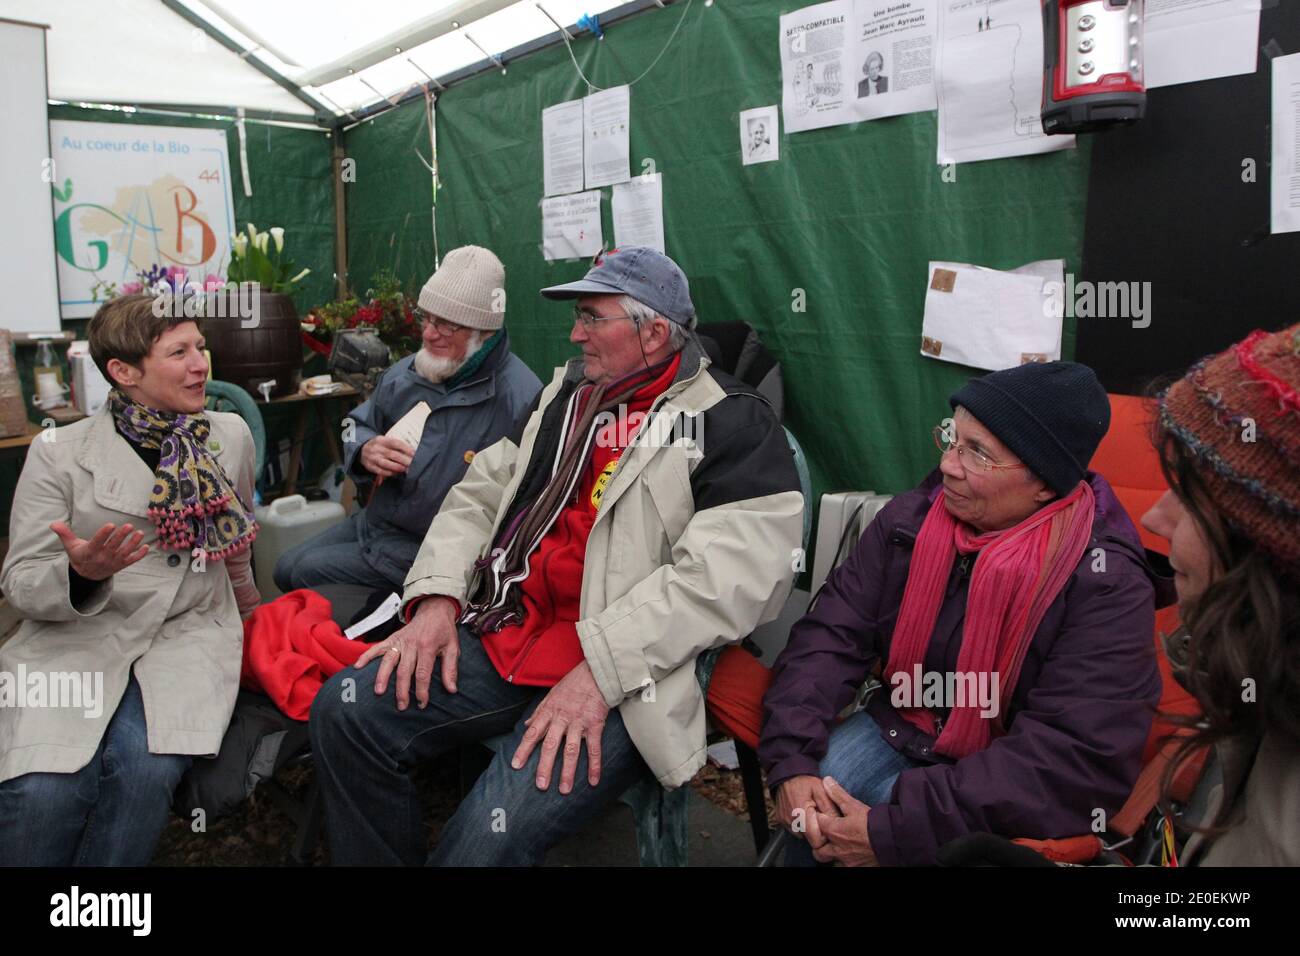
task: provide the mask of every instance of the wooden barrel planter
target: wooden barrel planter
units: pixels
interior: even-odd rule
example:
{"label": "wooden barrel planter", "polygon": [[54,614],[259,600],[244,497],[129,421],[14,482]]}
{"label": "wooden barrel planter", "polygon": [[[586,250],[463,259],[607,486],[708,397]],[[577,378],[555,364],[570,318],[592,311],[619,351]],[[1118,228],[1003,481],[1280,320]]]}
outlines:
{"label": "wooden barrel planter", "polygon": [[[202,321],[203,334],[211,354],[213,378],[239,385],[260,401],[263,397],[258,385],[274,379],[271,397],[278,397],[296,393],[301,379],[303,356],[300,325],[292,299],[286,294],[260,291],[255,293],[257,324],[245,329],[246,319],[241,317],[237,289],[225,292],[224,309],[217,309],[218,315],[208,314]],[[251,297],[246,291],[243,302],[248,303]]]}

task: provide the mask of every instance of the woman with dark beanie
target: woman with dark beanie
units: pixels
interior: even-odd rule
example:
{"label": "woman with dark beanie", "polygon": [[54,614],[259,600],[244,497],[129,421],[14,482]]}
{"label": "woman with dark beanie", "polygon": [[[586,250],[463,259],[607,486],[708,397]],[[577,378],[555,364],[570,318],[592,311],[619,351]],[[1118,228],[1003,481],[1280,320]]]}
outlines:
{"label": "woman with dark beanie", "polygon": [[1183,627],[1165,642],[1175,675],[1199,701],[1204,716],[1186,740],[1165,781],[1171,780],[1180,762],[1211,744],[1214,749],[1184,818],[1191,835],[1178,858],[1180,865],[1300,865],[1300,324],[1278,333],[1257,332],[1226,351],[1201,362],[1160,397],[1157,440],[1171,490],[1141,519],[1145,528],[1168,539]]}
{"label": "woman with dark beanie", "polygon": [[[777,796],[780,821],[795,838],[789,862],[835,862],[847,865],[920,865],[936,863],[939,846],[972,832],[1047,839],[1088,832],[1101,816],[1117,812],[1135,783],[1161,688],[1152,637],[1158,586],[1167,604],[1173,591],[1149,569],[1137,532],[1105,480],[1086,468],[1110,421],[1109,399],[1091,370],[1079,364],[1055,362],[1020,366],[973,380],[949,398],[955,414],[934,430],[941,464],[919,487],[895,497],[876,517],[848,558],[830,575],[774,665],[758,753]],[[856,713],[836,722],[864,680],[877,669],[883,684]]]}
{"label": "woman with dark beanie", "polygon": [[0,865],[147,865],[169,816],[173,791],[194,757],[217,753],[238,693],[243,631],[241,622],[260,602],[249,564],[257,527],[252,513],[254,443],[246,423],[236,414],[203,411],[208,367],[196,320],[159,314],[150,295],[130,295],[102,305],[87,327],[91,356],[114,388],[100,413],[33,440],[15,492],[10,520],[10,545],[0,577],[6,599],[23,617],[22,627],[0,650],[0,673],[26,675],[17,699],[0,710]]}

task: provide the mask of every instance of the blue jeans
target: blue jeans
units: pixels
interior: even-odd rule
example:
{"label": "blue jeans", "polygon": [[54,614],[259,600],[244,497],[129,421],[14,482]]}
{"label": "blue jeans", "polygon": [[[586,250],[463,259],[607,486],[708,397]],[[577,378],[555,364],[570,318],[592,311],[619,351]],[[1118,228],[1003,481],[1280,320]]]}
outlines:
{"label": "blue jeans", "polygon": [[133,675],[94,756],[84,768],[72,773],[33,772],[0,782],[0,866],[143,866],[149,864],[169,815],[174,791],[193,760],[189,755],[150,754],[147,744],[145,714],[140,688]]}
{"label": "blue jeans", "polygon": [[[922,764],[895,750],[882,736],[879,726],[867,712],[860,710],[834,728],[829,739],[827,752],[819,766],[820,777],[831,776],[854,798],[870,806],[887,801],[898,777],[902,771]],[[786,866],[814,866],[816,862],[806,841],[801,838],[791,841],[785,860]]]}
{"label": "blue jeans", "polygon": [[[477,637],[463,627],[459,630],[458,692],[448,694],[441,682],[441,657],[431,682],[429,705],[421,711],[413,695],[406,711],[396,710],[394,676],[382,696],[372,691],[380,659],[359,670],[349,667],[326,682],[312,704],[309,727],[316,774],[325,801],[326,827],[332,862],[336,864],[486,866],[539,865],[550,847],[577,831],[637,780],[650,772],[631,741],[616,708],[608,714],[601,741],[602,771],[597,787],[588,785],[585,746],[580,753],[573,789],[566,796],[558,793],[562,751],[556,758],[548,791],[538,790],[535,783],[541,748],[537,746],[524,768],[515,771],[509,763],[525,732],[524,720],[540,703],[549,689],[508,684],[498,674]],[[462,745],[473,744],[502,735],[489,765],[441,831],[436,849],[430,855],[421,804],[411,775],[416,766]]]}
{"label": "blue jeans", "polygon": [[283,592],[335,583],[364,585],[370,587],[402,591],[403,580],[391,581],[364,557],[356,525],[363,519],[360,511],[310,539],[282,553],[276,563],[273,573],[275,584]]}

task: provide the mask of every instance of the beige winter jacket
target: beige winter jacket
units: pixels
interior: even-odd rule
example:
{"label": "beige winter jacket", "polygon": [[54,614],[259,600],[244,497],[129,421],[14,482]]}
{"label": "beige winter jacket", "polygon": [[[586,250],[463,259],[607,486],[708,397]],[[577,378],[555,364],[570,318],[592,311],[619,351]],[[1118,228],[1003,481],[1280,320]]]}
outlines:
{"label": "beige winter jacket", "polygon": [[[602,499],[586,548],[577,630],[585,656],[608,706],[618,707],[631,739],[659,781],[669,789],[686,783],[705,762],[705,703],[693,666],[700,653],[741,639],[778,614],[792,586],[801,539],[804,502],[784,431],[764,399],[731,377],[710,369],[701,348],[693,341],[684,349],[678,377],[656,401],[635,442],[621,458]],[[430,528],[405,583],[404,606],[423,596],[441,594],[464,603],[476,560],[486,555],[529,464],[548,468],[556,446],[554,425],[581,378],[581,359],[557,371],[519,437],[503,439],[477,455],[463,480],[452,488]],[[697,447],[672,439],[672,426],[689,416]]]}
{"label": "beige winter jacket", "polygon": [[[0,575],[0,589],[25,620],[17,634],[0,648],[0,676],[18,696],[0,707],[0,782],[33,771],[74,772],[92,758],[127,686],[133,666],[144,699],[149,752],[208,756],[217,753],[237,695],[243,636],[241,614],[250,613],[260,600],[252,578],[249,551],[227,561],[199,565],[183,554],[157,550],[148,510],[154,475],[115,428],[107,407],[96,415],[33,440],[12,503],[9,550]],[[71,603],[68,556],[49,523],[64,520],[78,537],[89,538],[105,523],[128,524],[145,531],[149,554],[96,587],[77,607]],[[210,411],[210,447],[245,501],[252,502],[255,453],[251,433],[239,415]],[[44,703],[35,691],[42,681],[48,687]],[[99,681],[103,699],[90,700]]]}

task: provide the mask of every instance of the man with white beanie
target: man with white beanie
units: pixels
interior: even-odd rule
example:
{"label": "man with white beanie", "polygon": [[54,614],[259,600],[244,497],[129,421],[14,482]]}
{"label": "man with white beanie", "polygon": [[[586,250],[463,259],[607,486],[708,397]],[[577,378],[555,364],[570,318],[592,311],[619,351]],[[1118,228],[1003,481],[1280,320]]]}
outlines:
{"label": "man with white beanie", "polygon": [[[504,266],[486,247],[467,245],[450,251],[419,293],[416,315],[423,325],[422,349],[398,361],[383,374],[371,398],[352,412],[344,432],[345,470],[359,484],[377,484],[367,506],[349,519],[281,555],[274,570],[276,585],[284,591],[327,584],[356,584],[399,591],[428,528],[449,489],[462,478],[475,454],[510,433],[516,421],[527,413],[541,389],[540,379],[510,350],[505,324]],[[385,433],[422,400],[430,410],[417,448]]]}

